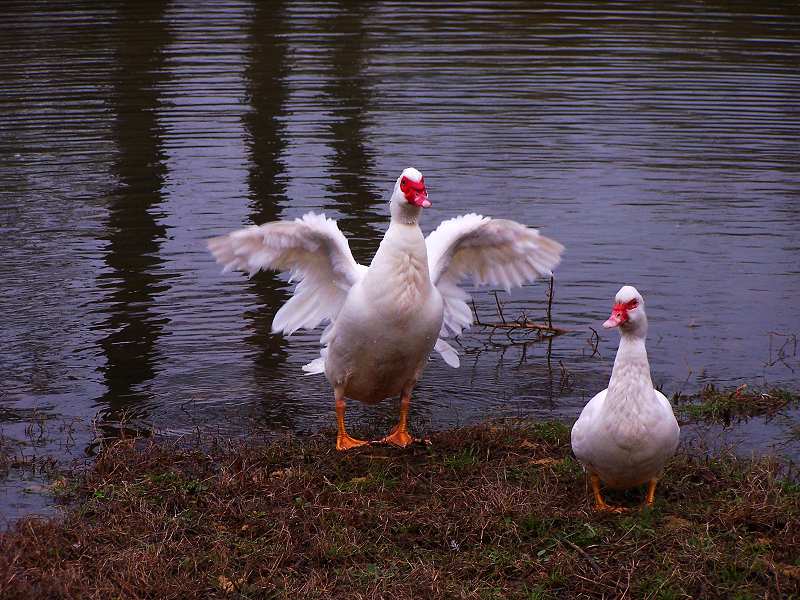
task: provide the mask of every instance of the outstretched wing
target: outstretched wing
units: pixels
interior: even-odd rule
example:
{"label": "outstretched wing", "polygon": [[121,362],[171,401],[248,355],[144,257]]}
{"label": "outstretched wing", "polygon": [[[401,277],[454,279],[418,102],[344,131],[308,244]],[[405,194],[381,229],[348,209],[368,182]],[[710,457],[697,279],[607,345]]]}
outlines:
{"label": "outstretched wing", "polygon": [[436,285],[444,300],[444,322],[440,336],[459,335],[463,329],[472,323],[473,316],[468,303],[471,296],[457,286],[463,280],[470,277],[475,284],[499,285],[507,290],[540,277],[552,275],[552,270],[559,262],[564,247],[556,241],[540,235],[538,231],[516,222],[502,219],[493,219],[475,214],[467,214],[443,222],[426,239],[429,267],[432,282]]}
{"label": "outstretched wing", "polygon": [[351,286],[359,280],[367,269],[354,260],[347,241],[334,220],[311,212],[293,221],[277,221],[238,230],[227,235],[210,239],[207,246],[218,262],[224,265],[224,271],[239,270],[247,272],[251,277],[261,269],[290,272],[290,280],[298,280],[292,298],[275,314],[271,331],[291,334],[299,328],[313,329],[325,320],[332,321],[338,315]]}

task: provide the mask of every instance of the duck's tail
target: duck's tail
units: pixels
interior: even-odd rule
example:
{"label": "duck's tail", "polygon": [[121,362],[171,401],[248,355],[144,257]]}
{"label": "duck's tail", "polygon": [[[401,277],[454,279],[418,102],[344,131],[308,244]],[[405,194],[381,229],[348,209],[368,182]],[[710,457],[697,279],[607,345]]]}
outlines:
{"label": "duck's tail", "polygon": [[302,367],[302,370],[308,375],[312,375],[324,373],[325,369],[325,360],[327,353],[327,348],[321,348],[321,356],[307,364]]}

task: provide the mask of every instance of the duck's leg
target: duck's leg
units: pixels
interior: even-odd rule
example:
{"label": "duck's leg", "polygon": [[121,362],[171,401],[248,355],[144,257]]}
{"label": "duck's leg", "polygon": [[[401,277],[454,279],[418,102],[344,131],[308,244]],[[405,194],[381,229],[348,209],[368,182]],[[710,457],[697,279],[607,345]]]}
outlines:
{"label": "duck's leg", "polygon": [[407,418],[411,397],[411,391],[403,391],[401,397],[400,414],[398,423],[387,436],[382,439],[381,442],[388,443],[400,447],[405,447],[415,441],[407,431]]}
{"label": "duck's leg", "polygon": [[603,498],[600,489],[600,482],[599,477],[595,474],[590,474],[590,480],[595,502],[595,510],[600,511],[618,513],[626,512],[627,509],[620,507],[615,507],[607,504]]}
{"label": "duck's leg", "polygon": [[337,425],[338,429],[336,446],[337,450],[342,451],[368,444],[368,442],[351,437],[346,431],[344,422],[345,406],[344,394],[343,390],[337,388],[335,391],[335,403],[337,419]]}
{"label": "duck's leg", "polygon": [[648,483],[648,487],[644,504],[643,507],[650,507],[653,505],[656,486],[658,481],[657,479],[653,478]]}

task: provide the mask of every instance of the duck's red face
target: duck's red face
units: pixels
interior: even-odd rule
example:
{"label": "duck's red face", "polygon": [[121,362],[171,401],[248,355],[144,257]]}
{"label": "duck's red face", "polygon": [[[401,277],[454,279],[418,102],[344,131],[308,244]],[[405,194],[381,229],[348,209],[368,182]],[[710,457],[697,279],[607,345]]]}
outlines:
{"label": "duck's red face", "polygon": [[426,208],[432,206],[428,199],[427,192],[424,181],[424,177],[421,178],[419,182],[415,182],[406,176],[402,176],[400,184],[400,189],[406,199],[409,203],[419,207]]}
{"label": "duck's red face", "polygon": [[603,328],[611,328],[621,326],[629,320],[629,312],[638,306],[638,301],[634,299],[624,303],[617,303],[613,306],[611,315],[603,324]]}

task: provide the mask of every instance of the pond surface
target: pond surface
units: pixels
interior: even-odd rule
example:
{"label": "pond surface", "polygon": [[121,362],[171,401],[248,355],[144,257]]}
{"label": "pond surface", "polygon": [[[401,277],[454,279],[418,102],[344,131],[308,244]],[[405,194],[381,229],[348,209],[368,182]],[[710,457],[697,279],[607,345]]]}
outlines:
{"label": "pond surface", "polygon": [[[796,336],[800,331],[800,9],[798,3],[574,3],[482,2],[434,3],[186,2],[120,4],[3,2],[0,31],[0,430],[5,443],[68,457],[91,455],[95,438],[132,426],[180,436],[201,428],[233,436],[260,429],[307,431],[333,426],[332,394],[324,377],[303,377],[299,368],[317,356],[319,332],[301,332],[287,339],[269,334],[271,318],[292,288],[277,274],[222,274],[205,248],[205,239],[253,223],[294,218],[312,209],[337,218],[359,262],[368,263],[388,224],[388,194],[401,169],[412,164],[424,172],[433,204],[423,217],[426,232],[451,216],[473,211],[535,225],[568,248],[556,274],[553,321],[572,332],[547,343],[516,344],[476,327],[463,337],[462,368],[453,371],[434,356],[412,403],[412,427],[422,431],[506,415],[573,419],[587,399],[606,386],[618,338],[599,328],[621,283],[635,284],[646,298],[651,325],[648,345],[654,380],[668,394],[714,384],[790,385],[800,384]],[[499,296],[506,317],[544,318],[548,284],[543,282]],[[750,449],[800,455],[799,444],[773,423],[751,422],[742,438]],[[0,484],[0,512],[9,520],[41,505],[13,475]],[[387,402],[370,409],[351,403],[347,419],[364,426],[386,429],[395,420],[396,404]],[[484,291],[475,295],[477,310],[486,321],[497,320],[494,295]]]}

